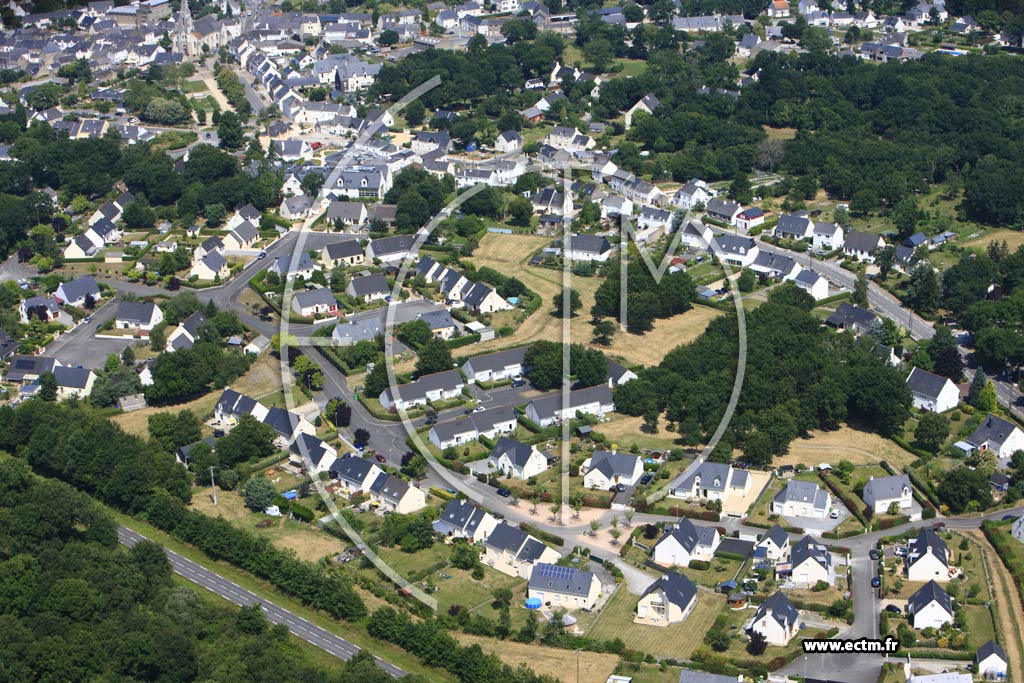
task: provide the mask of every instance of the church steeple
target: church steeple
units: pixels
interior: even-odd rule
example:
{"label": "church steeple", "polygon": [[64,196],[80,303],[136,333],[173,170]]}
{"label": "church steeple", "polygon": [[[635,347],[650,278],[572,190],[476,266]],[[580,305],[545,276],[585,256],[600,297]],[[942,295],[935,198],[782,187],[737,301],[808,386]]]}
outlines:
{"label": "church steeple", "polygon": [[189,56],[190,52],[189,45],[189,37],[193,31],[193,20],[188,2],[188,0],[181,0],[179,14],[175,29],[174,51]]}

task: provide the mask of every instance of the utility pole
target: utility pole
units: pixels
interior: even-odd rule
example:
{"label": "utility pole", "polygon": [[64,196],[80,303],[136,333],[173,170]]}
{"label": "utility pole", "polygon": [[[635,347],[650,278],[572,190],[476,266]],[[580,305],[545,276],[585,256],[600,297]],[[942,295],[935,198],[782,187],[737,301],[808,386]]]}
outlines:
{"label": "utility pole", "polygon": [[215,481],[214,476],[214,465],[209,467],[211,482],[211,488],[213,504],[217,507],[217,498]]}

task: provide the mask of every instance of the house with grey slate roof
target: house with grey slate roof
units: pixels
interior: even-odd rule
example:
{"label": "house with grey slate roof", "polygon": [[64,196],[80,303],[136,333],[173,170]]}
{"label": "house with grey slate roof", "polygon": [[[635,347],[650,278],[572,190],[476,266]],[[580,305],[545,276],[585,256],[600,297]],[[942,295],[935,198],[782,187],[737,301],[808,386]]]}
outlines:
{"label": "house with grey slate roof", "polygon": [[409,514],[423,509],[426,505],[426,498],[424,492],[417,487],[394,475],[382,473],[377,478],[370,486],[369,494],[371,505],[386,512],[388,511],[400,514]]}
{"label": "house with grey slate roof", "polygon": [[[1002,418],[989,414],[972,434],[964,440],[977,451],[990,450],[995,452],[1000,461],[1007,461],[1014,451],[1024,449],[1024,431],[1015,425]],[[1004,462],[1000,462],[1000,466],[1005,466]]]}
{"label": "house with grey slate roof", "polygon": [[341,491],[347,495],[358,493],[367,493],[371,485],[383,472],[377,464],[371,460],[351,456],[338,459],[329,467],[329,474],[332,480],[336,481]]}
{"label": "house with grey slate roof", "polygon": [[115,329],[132,330],[143,336],[147,336],[150,331],[164,319],[163,314],[159,307],[152,302],[136,301],[120,301],[115,316]]}
{"label": "house with grey slate roof", "polygon": [[954,618],[952,597],[933,579],[923,586],[907,599],[906,612],[908,620],[913,628],[920,630],[930,627],[938,629],[947,624],[952,623]]}
{"label": "house with grey slate roof", "polygon": [[514,432],[517,424],[517,414],[512,406],[499,406],[453,420],[436,424],[431,429],[428,435],[429,440],[439,448],[443,449],[460,445],[476,440],[481,436],[493,439],[502,434]]}
{"label": "house with grey slate roof", "polygon": [[438,519],[433,523],[433,527],[436,532],[452,538],[464,538],[472,543],[481,542],[487,539],[491,533],[498,524],[498,520],[485,510],[474,505],[469,501],[461,499],[453,499],[448,502]]}
{"label": "house with grey slate roof", "polygon": [[560,558],[559,553],[519,528],[502,521],[494,529],[484,542],[483,563],[508,575],[529,579],[534,566],[539,563],[556,563]]}
{"label": "house with grey slate roof", "polygon": [[721,541],[719,533],[714,527],[696,526],[687,518],[681,518],[674,526],[668,529],[654,547],[651,557],[655,563],[665,566],[688,566],[692,560],[710,561]]}
{"label": "house with grey slate roof", "polygon": [[526,409],[526,417],[540,426],[544,427],[585,414],[603,418],[606,414],[615,410],[611,389],[605,384],[573,391],[568,396],[568,408],[564,407],[562,392],[554,392],[538,397],[529,402]]}
{"label": "house with grey slate roof", "polygon": [[720,500],[724,503],[732,496],[748,496],[751,488],[751,480],[747,472],[725,464],[706,461],[694,463],[674,482],[670,485],[669,496],[687,499],[706,500]]}
{"label": "house with grey slate roof", "polygon": [[686,576],[676,572],[668,571],[646,589],[637,603],[635,623],[656,626],[665,626],[682,622],[688,617],[697,601],[697,586]]}
{"label": "house with grey slate roof", "polygon": [[550,458],[534,446],[528,445],[514,439],[502,436],[497,442],[491,452],[489,460],[489,465],[504,475],[526,480],[546,470],[550,463]]}
{"label": "house with grey slate roof", "polygon": [[407,410],[419,406],[425,406],[428,402],[449,400],[460,396],[465,386],[464,381],[457,370],[450,370],[423,376],[412,382],[394,387],[388,387],[381,394],[379,399],[383,408],[392,412],[402,409]]}
{"label": "house with grey slate roof", "polygon": [[796,588],[809,588],[815,586],[821,580],[833,586],[835,582],[835,570],[831,554],[827,547],[816,541],[811,536],[805,536],[792,546],[789,563],[776,565],[776,571],[779,576],[788,578],[790,585]]}
{"label": "house with grey slate roof", "polygon": [[884,477],[873,477],[865,484],[862,494],[863,501],[873,510],[874,514],[886,514],[893,503],[897,503],[901,510],[909,508],[913,505],[913,489],[908,475],[901,474]]}
{"label": "house with grey slate roof", "polygon": [[771,513],[788,517],[801,517],[823,519],[827,516],[831,508],[831,496],[829,492],[819,487],[815,482],[792,479],[786,485],[774,498],[771,505]]}
{"label": "house with grey slate roof", "polygon": [[799,628],[799,613],[787,597],[781,592],[776,592],[762,603],[758,608],[747,630],[749,632],[757,631],[764,635],[769,645],[785,646],[797,632]]}
{"label": "house with grey slate roof", "polygon": [[588,460],[584,462],[581,470],[584,474],[584,485],[588,488],[606,490],[618,484],[630,486],[638,482],[643,473],[643,463],[639,457],[631,454],[599,450],[595,450]]}
{"label": "house with grey slate roof", "polygon": [[539,599],[544,606],[553,609],[561,608],[571,611],[582,609],[593,609],[601,592],[601,583],[596,575],[576,568],[544,563],[538,563],[533,567],[528,584],[528,597]]}
{"label": "house with grey slate roof", "polygon": [[959,387],[948,378],[917,368],[913,368],[905,383],[912,392],[913,404],[917,409],[941,413],[956,407],[960,397]]}

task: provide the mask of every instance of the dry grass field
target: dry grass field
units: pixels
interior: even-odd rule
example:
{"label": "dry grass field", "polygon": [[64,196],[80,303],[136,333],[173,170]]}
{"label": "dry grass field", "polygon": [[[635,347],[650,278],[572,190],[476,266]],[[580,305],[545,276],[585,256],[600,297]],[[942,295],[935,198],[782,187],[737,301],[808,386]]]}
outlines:
{"label": "dry grass field", "polygon": [[[609,356],[625,358],[630,361],[648,366],[658,365],[669,350],[692,341],[701,335],[711,321],[724,314],[719,310],[705,306],[696,306],[691,310],[675,317],[655,321],[653,330],[641,336],[633,335],[623,331],[617,332],[610,347],[601,347]],[[589,341],[592,331],[589,324],[584,323],[587,329],[583,338]],[[576,325],[574,321],[573,332],[576,333]]]}
{"label": "dry grass field", "polygon": [[810,439],[799,439],[792,442],[787,454],[776,458],[773,462],[775,466],[790,464],[794,465],[802,463],[810,468],[821,462],[828,462],[833,465],[840,460],[845,459],[856,465],[876,464],[883,460],[887,461],[894,469],[900,470],[915,460],[916,456],[877,434],[857,430],[850,427],[845,426],[837,430],[828,432],[812,431]]}
{"label": "dry grass field", "polygon": [[494,639],[453,632],[452,634],[464,645],[478,644],[485,652],[494,652],[504,663],[514,666],[525,664],[536,673],[551,676],[565,683],[576,683],[577,661],[579,668],[579,683],[605,683],[614,670],[619,658],[614,654],[581,653],[578,658],[575,651]]}
{"label": "dry grass field", "polygon": [[1006,230],[997,230],[979,238],[961,243],[963,247],[974,248],[986,248],[992,241],[1006,242],[1011,253],[1016,251],[1018,247],[1024,246],[1024,231],[1004,229]]}
{"label": "dry grass field", "polygon": [[[994,591],[994,604],[996,628],[1001,632],[999,640],[1007,654],[1009,670],[1019,672],[1024,664],[1024,646],[1020,626],[1024,621],[1024,612],[1019,593],[1015,588],[1013,578],[983,533],[974,530],[964,532],[972,541],[976,542],[983,553]],[[976,638],[971,642],[979,643]]]}
{"label": "dry grass field", "polygon": [[178,412],[185,409],[190,410],[201,417],[212,412],[219,397],[219,393],[212,393],[186,403],[157,407],[151,407],[125,414],[114,415],[110,419],[123,428],[126,432],[144,438],[148,438],[148,417],[154,414],[166,412]]}
{"label": "dry grass field", "polygon": [[663,627],[637,624],[633,622],[637,597],[620,588],[604,608],[587,635],[598,640],[621,638],[628,648],[655,655],[687,660],[701,642],[704,633],[710,628],[725,602],[725,597],[703,589],[698,593],[697,603],[689,616],[682,623]]}

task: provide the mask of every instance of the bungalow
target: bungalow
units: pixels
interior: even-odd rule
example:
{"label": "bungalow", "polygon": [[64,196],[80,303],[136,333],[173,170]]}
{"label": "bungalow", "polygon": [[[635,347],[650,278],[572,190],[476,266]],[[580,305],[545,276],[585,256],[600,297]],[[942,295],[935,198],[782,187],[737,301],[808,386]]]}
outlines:
{"label": "bungalow", "polygon": [[304,469],[311,475],[318,475],[322,473],[328,473],[337,459],[337,450],[312,434],[300,433],[290,447],[289,463],[295,466]]}
{"label": "bungalow", "polygon": [[873,263],[875,252],[885,246],[885,242],[881,236],[874,234],[855,231],[851,230],[845,240],[843,248],[844,254],[847,258],[855,259],[862,262]]}
{"label": "bungalow", "polygon": [[353,202],[337,200],[331,200],[328,206],[326,214],[327,219],[331,226],[337,229],[344,227],[361,226],[367,223],[369,215],[366,204],[359,202]]}
{"label": "bungalow", "polygon": [[977,675],[987,679],[998,678],[1005,678],[1008,671],[1007,657],[1002,647],[995,640],[990,640],[979,648],[976,654],[974,671]]}
{"label": "bungalow", "polygon": [[806,215],[802,214],[784,214],[780,216],[773,232],[774,236],[782,239],[797,240],[811,239],[814,234],[814,223]]}
{"label": "bungalow", "polygon": [[827,547],[819,543],[809,536],[804,536],[801,540],[794,544],[791,551],[788,569],[783,569],[781,564],[778,569],[779,575],[788,575],[793,587],[806,589],[817,585],[819,581],[823,581],[832,586],[835,582],[835,569],[833,565],[831,554]]}
{"label": "bungalow", "polygon": [[670,488],[669,496],[689,499],[712,500],[720,500],[724,502],[732,495],[746,496],[750,492],[751,480],[747,471],[734,468],[726,464],[703,461],[689,467]]}
{"label": "bungalow", "polygon": [[713,198],[708,201],[705,210],[708,216],[714,219],[725,222],[731,226],[735,226],[739,215],[742,211],[742,207],[738,204],[734,202],[717,198]]}
{"label": "bungalow", "polygon": [[952,623],[954,618],[952,599],[944,589],[935,581],[931,580],[912,595],[907,601],[906,610],[910,624],[913,628],[920,630],[931,627],[937,629],[946,624]]}
{"label": "bungalow", "polygon": [[94,303],[99,301],[101,294],[94,277],[90,275],[67,282],[61,283],[57,288],[53,295],[59,304],[72,306],[80,308],[85,306],[90,296]]}
{"label": "bungalow", "polygon": [[318,288],[297,292],[292,296],[290,308],[298,317],[332,316],[338,313],[338,302],[329,288]]}
{"label": "bungalow", "polygon": [[350,280],[346,289],[346,294],[354,298],[362,300],[365,304],[373,301],[386,299],[391,293],[391,289],[388,285],[386,277],[382,274],[374,274],[358,277],[354,277]]}
{"label": "bungalow", "polygon": [[9,363],[5,378],[7,382],[26,384],[36,381],[42,374],[53,373],[55,369],[61,365],[54,357],[14,354]]}
{"label": "bungalow", "polygon": [[115,325],[117,329],[133,330],[139,333],[149,333],[155,327],[163,321],[164,317],[162,312],[156,304],[150,302],[136,301],[120,301],[115,316]]}
{"label": "bungalow", "polygon": [[799,614],[797,610],[785,595],[781,592],[776,592],[759,606],[747,631],[752,632],[756,631],[762,634],[770,645],[786,646],[799,629]]}
{"label": "bungalow", "polygon": [[547,456],[534,446],[530,446],[512,438],[501,436],[490,453],[489,465],[506,476],[525,480],[538,475],[549,468],[549,460]]}
{"label": "bungalow", "polygon": [[516,428],[518,416],[511,406],[501,406],[474,413],[465,418],[452,420],[434,425],[427,436],[437,447],[443,449],[470,442],[482,436],[493,439],[502,434],[514,432]]}
{"label": "bungalow", "polygon": [[407,384],[387,388],[380,394],[380,402],[383,408],[391,412],[395,412],[425,405],[429,402],[452,399],[461,395],[465,385],[458,370],[449,370],[423,376],[416,380]]}
{"label": "bungalow", "polygon": [[905,561],[905,568],[908,581],[930,581],[946,582],[950,580],[949,561],[949,551],[946,544],[933,529],[925,528],[920,530],[917,537],[908,543]]}
{"label": "bungalow", "polygon": [[865,485],[862,493],[862,497],[867,506],[876,514],[886,514],[895,502],[900,510],[910,508],[913,504],[913,489],[908,475],[902,474],[883,477],[872,477]]}
{"label": "bungalow", "polygon": [[312,259],[306,251],[302,251],[301,253],[297,254],[298,258],[294,259],[296,255],[290,254],[276,257],[268,268],[268,272],[273,272],[282,280],[298,278],[308,281],[312,276],[314,272],[321,269],[319,265],[314,263]]}
{"label": "bungalow", "polygon": [[56,400],[78,399],[85,398],[90,395],[97,377],[91,370],[79,367],[57,366],[52,369],[56,384]]}
{"label": "bungalow", "polygon": [[617,485],[632,486],[638,482],[643,473],[643,464],[641,459],[637,456],[624,453],[596,450],[583,464],[581,470],[584,474],[584,484],[587,488],[605,490]]}
{"label": "bungalow", "polygon": [[39,296],[31,296],[21,301],[18,306],[20,321],[24,324],[29,323],[30,319],[37,319],[45,322],[57,318],[60,314],[60,308],[57,301],[51,297]]}
{"label": "bungalow", "polygon": [[741,211],[736,218],[736,225],[737,229],[743,232],[748,232],[753,228],[764,224],[766,216],[763,210],[757,207],[751,207]]}
{"label": "bungalow", "polygon": [[762,536],[755,546],[754,551],[754,560],[761,559],[771,562],[777,562],[782,561],[788,558],[790,553],[790,542],[788,533],[778,524],[776,524]]}
{"label": "bungalow", "polygon": [[527,348],[529,348],[525,346],[478,356],[469,359],[462,365],[462,372],[466,377],[468,383],[483,382],[497,382],[507,380],[520,376],[524,372],[523,362]]}
{"label": "bungalow", "polygon": [[63,252],[64,258],[70,260],[91,258],[97,255],[98,249],[96,245],[84,235],[80,234],[73,237],[68,243]]}
{"label": "bungalow", "polygon": [[568,407],[563,405],[563,394],[559,392],[550,393],[536,398],[528,403],[525,414],[527,418],[544,428],[561,421],[586,414],[601,418],[607,413],[614,412],[615,407],[611,391],[606,384],[572,391],[568,396]]}
{"label": "bungalow", "polygon": [[905,382],[912,392],[914,406],[918,409],[941,413],[956,407],[959,401],[960,394],[958,386],[948,378],[914,367]]}
{"label": "bungalow", "polygon": [[165,352],[171,352],[183,349],[191,348],[199,338],[201,328],[206,324],[207,320],[201,311],[196,311],[187,318],[179,323],[166,338]]}
{"label": "bungalow", "polygon": [[878,319],[877,315],[856,305],[845,301],[840,303],[833,314],[826,319],[826,324],[834,328],[844,331],[851,331],[860,334],[870,331]]}
{"label": "bungalow", "polygon": [[541,562],[533,566],[528,585],[528,597],[540,600],[542,604],[553,609],[561,608],[570,610],[585,609],[593,609],[601,592],[601,584],[596,575],[579,569]]}
{"label": "bungalow", "polygon": [[498,525],[498,520],[485,510],[474,505],[469,501],[461,499],[453,499],[448,502],[438,519],[433,522],[434,531],[452,538],[465,538],[471,543],[483,542],[489,536]]}
{"label": "bungalow", "polygon": [[828,491],[820,488],[815,482],[794,479],[789,481],[786,485],[774,498],[771,505],[771,514],[789,517],[798,517],[824,519],[829,513],[831,506],[831,496]]}
{"label": "bungalow", "polygon": [[697,586],[685,575],[670,571],[664,574],[644,591],[637,604],[637,612],[634,622],[642,625],[665,626],[683,622],[690,614],[697,601]]}
{"label": "bungalow", "polygon": [[663,566],[687,567],[694,560],[710,562],[721,541],[719,532],[713,527],[694,525],[692,521],[682,517],[672,528],[667,530],[654,547],[652,554],[653,561]]}
{"label": "bungalow", "polygon": [[338,459],[329,467],[329,477],[337,482],[340,489],[344,494],[349,495],[368,492],[371,485],[383,472],[379,466],[371,460],[351,456]]}
{"label": "bungalow", "polygon": [[340,266],[350,267],[365,264],[365,258],[363,249],[358,239],[352,238],[328,244],[321,250],[320,256],[322,265],[327,269],[333,269]]}
{"label": "bungalow", "polygon": [[794,284],[808,293],[816,302],[829,297],[829,287],[828,280],[823,276],[810,270],[802,269],[793,280]]}
{"label": "bungalow", "polygon": [[792,258],[782,253],[765,251],[759,249],[756,257],[750,265],[750,269],[771,279],[785,281],[793,280],[804,269]]}
{"label": "bungalow", "polygon": [[244,221],[233,229],[223,240],[224,246],[226,250],[238,251],[250,249],[259,241],[259,231],[255,224],[248,221]]}
{"label": "bungalow", "polygon": [[716,235],[711,245],[715,253],[721,252],[721,258],[730,265],[736,267],[749,267],[757,257],[760,251],[754,239],[728,234]]}
{"label": "bungalow", "polygon": [[572,235],[567,241],[564,251],[565,257],[572,261],[592,261],[605,262],[609,257],[613,248],[606,237],[593,235]]}
{"label": "bungalow", "polygon": [[207,254],[193,264],[189,272],[189,276],[201,280],[214,281],[227,279],[230,275],[230,269],[226,260],[222,254],[216,251]]}
{"label": "bungalow", "polygon": [[366,255],[367,259],[385,262],[398,262],[403,260],[408,256],[416,254],[415,239],[414,235],[401,235],[397,236],[370,240],[366,248]]}
{"label": "bungalow", "polygon": [[386,512],[390,511],[399,514],[410,514],[418,511],[426,507],[426,497],[423,491],[398,477],[387,473],[381,473],[370,486],[369,497],[372,505]]}
{"label": "bungalow", "polygon": [[844,230],[838,223],[816,222],[814,226],[812,242],[813,248],[817,250],[826,251],[842,248],[844,245]]}
{"label": "bungalow", "polygon": [[1024,432],[1015,425],[999,417],[989,414],[973,433],[964,440],[978,451],[989,450],[994,450],[1000,460],[1008,459],[1014,451],[1024,449]]}
{"label": "bungalow", "polygon": [[483,563],[510,576],[529,579],[535,565],[539,563],[556,563],[560,558],[559,553],[535,538],[518,528],[501,521],[484,541],[484,554],[482,558]]}

